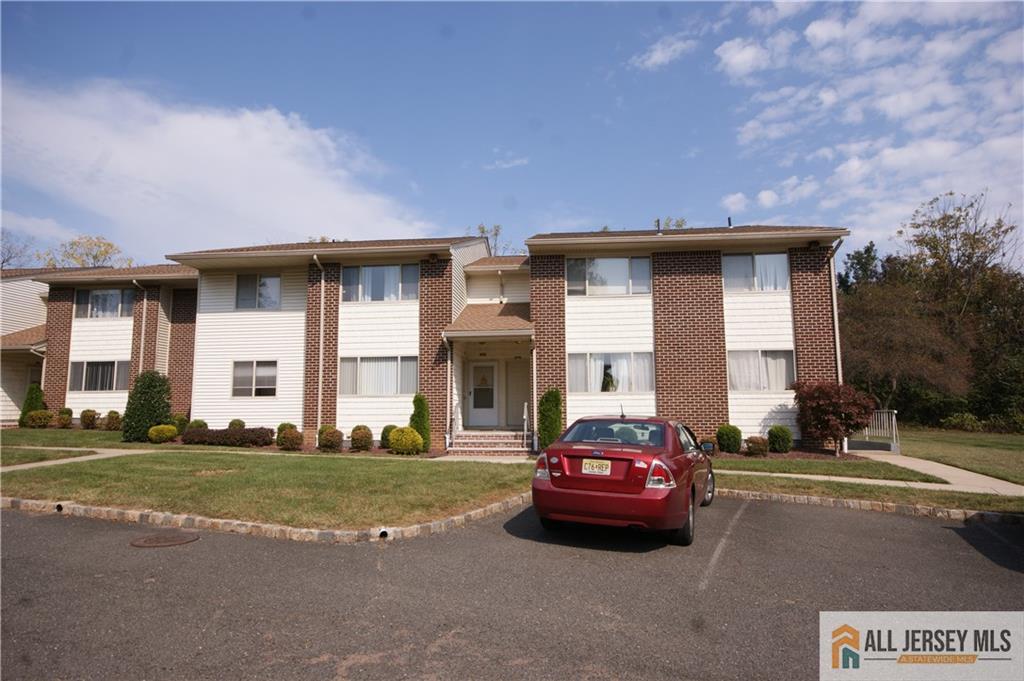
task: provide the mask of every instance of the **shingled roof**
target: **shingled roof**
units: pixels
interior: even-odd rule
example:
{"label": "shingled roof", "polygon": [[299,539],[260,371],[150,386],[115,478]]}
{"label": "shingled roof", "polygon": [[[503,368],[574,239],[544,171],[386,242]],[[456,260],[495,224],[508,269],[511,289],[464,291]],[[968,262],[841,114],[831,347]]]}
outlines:
{"label": "shingled roof", "polygon": [[0,339],[0,349],[6,350],[25,349],[39,345],[46,341],[46,324],[31,327],[3,335]]}
{"label": "shingled roof", "polygon": [[465,307],[456,320],[451,323],[446,329],[446,333],[451,332],[461,335],[472,332],[478,332],[484,335],[495,332],[532,332],[533,326],[530,316],[530,305],[526,303],[498,303],[496,304],[472,304]]}

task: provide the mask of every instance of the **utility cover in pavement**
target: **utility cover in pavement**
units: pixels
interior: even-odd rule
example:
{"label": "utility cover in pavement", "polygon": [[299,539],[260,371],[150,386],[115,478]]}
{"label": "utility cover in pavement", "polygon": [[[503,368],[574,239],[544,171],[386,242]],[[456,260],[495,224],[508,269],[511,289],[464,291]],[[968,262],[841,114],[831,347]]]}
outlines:
{"label": "utility cover in pavement", "polygon": [[198,533],[173,532],[165,532],[141,537],[130,542],[130,546],[141,548],[158,548],[175,546],[189,543],[199,539]]}

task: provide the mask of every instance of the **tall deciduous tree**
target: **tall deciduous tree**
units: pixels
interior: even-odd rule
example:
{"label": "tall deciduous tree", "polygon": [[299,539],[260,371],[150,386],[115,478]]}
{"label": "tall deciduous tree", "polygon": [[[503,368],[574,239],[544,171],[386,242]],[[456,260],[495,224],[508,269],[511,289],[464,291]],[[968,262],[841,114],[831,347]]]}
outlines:
{"label": "tall deciduous tree", "polygon": [[37,254],[38,259],[47,267],[100,267],[104,266],[121,267],[128,267],[132,265],[132,259],[124,256],[119,246],[102,237],[83,235],[62,243],[58,246]]}
{"label": "tall deciduous tree", "polygon": [[0,270],[31,266],[33,259],[32,252],[33,240],[29,237],[5,229],[0,232]]}

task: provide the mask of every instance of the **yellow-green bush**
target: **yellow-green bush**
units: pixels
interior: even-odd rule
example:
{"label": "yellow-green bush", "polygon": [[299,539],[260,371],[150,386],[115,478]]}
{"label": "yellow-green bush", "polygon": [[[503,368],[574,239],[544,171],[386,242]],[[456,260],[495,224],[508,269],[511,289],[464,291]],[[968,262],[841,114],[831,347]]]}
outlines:
{"label": "yellow-green bush", "polygon": [[169,424],[163,424],[151,427],[148,431],[148,438],[150,442],[157,444],[167,442],[176,438],[178,434],[178,430],[176,426]]}
{"label": "yellow-green bush", "polygon": [[424,449],[423,439],[417,431],[411,427],[401,427],[393,430],[390,434],[389,441],[391,449],[395,454],[410,455],[415,455]]}

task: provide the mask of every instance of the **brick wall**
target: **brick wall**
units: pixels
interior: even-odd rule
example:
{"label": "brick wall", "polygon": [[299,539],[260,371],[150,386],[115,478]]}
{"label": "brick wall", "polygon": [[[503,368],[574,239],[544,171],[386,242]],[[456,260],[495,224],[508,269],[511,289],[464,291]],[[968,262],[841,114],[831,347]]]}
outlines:
{"label": "brick wall", "polygon": [[562,428],[566,425],[565,405],[567,394],[565,328],[565,264],[563,255],[530,255],[530,312],[534,327],[534,344],[536,351],[536,369],[537,383],[536,392],[538,399],[549,389],[558,389],[562,396]]}
{"label": "brick wall", "polygon": [[55,411],[65,406],[69,367],[71,328],[74,312],[74,288],[56,288],[51,285],[48,296],[46,330],[47,346],[45,364],[45,374],[43,384],[44,398],[49,409]]}
{"label": "brick wall", "polygon": [[197,290],[192,288],[172,290],[172,307],[170,319],[170,342],[168,362],[168,375],[171,386],[171,405],[172,413],[189,414],[191,406],[194,354],[195,323],[197,307]]}
{"label": "brick wall", "polygon": [[720,253],[716,251],[690,251],[684,252],[654,253],[652,257],[656,399],[658,415],[681,420],[701,438],[713,435],[718,426],[728,422],[728,384]]}
{"label": "brick wall", "polygon": [[830,266],[829,248],[822,246],[789,249],[796,365],[797,380],[838,380],[832,300],[832,284]]}
{"label": "brick wall", "polygon": [[[147,286],[144,291],[139,291],[136,287],[136,299],[133,308],[133,317],[130,374],[130,385],[134,385],[134,380],[141,372],[154,369],[156,365],[156,341],[160,310],[160,304],[161,286]],[[145,316],[145,343],[143,348],[142,340],[143,318]],[[140,350],[144,350],[144,354],[140,354]]]}
{"label": "brick wall", "polygon": [[[320,342],[321,286],[321,271],[315,263],[308,265],[305,338],[303,425],[304,444],[308,449],[316,445],[318,405],[318,385],[322,387],[323,398],[319,405],[320,424],[336,425],[337,421],[339,312],[341,265],[337,263],[324,263],[323,279],[324,293],[323,307],[324,323],[324,334],[322,347]],[[324,358],[322,380],[320,372],[320,361],[321,351]]]}
{"label": "brick wall", "polygon": [[442,335],[443,329],[453,321],[452,269],[450,260],[421,260],[420,265],[419,302],[419,392],[425,396],[429,404],[432,452],[444,451],[444,437],[447,427],[445,420],[446,415],[448,356]]}

